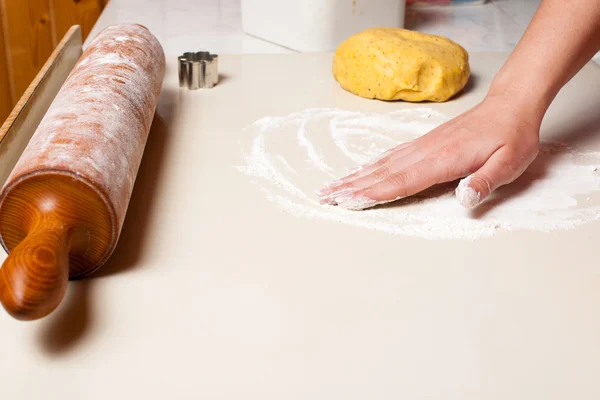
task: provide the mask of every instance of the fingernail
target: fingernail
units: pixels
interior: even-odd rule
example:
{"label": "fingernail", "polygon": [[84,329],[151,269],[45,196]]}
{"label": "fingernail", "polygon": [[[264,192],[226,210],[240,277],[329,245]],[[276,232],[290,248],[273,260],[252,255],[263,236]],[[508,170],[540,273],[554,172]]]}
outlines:
{"label": "fingernail", "polygon": [[324,197],[320,199],[319,202],[320,205],[333,205],[335,204],[333,199],[329,197]]}
{"label": "fingernail", "polygon": [[474,190],[469,184],[471,180],[471,175],[460,181],[455,192],[458,200],[460,204],[464,207],[469,208],[473,208],[480,204],[481,200],[481,193]]}
{"label": "fingernail", "polygon": [[323,204],[337,204],[337,199],[352,195],[356,190],[357,189],[351,188],[346,188],[341,190],[335,191],[329,194],[324,196],[320,199],[320,203]]}
{"label": "fingernail", "polygon": [[334,189],[335,185],[332,185],[331,183],[329,184],[328,184],[323,188],[314,191],[315,194],[321,197],[325,196],[329,196],[339,191]]}
{"label": "fingernail", "polygon": [[336,196],[334,199],[335,203],[339,205],[351,199],[352,199],[353,195],[351,194],[343,194]]}
{"label": "fingernail", "polygon": [[329,204],[333,205],[336,204],[335,201],[336,193],[332,193],[324,196],[319,200],[320,204]]}
{"label": "fingernail", "polygon": [[326,204],[335,205],[335,196],[332,194],[328,194],[320,197],[319,202],[319,204],[323,205]]}
{"label": "fingernail", "polygon": [[364,167],[360,166],[349,170],[347,170],[347,174],[350,175],[351,175],[358,172],[362,170],[363,168]]}

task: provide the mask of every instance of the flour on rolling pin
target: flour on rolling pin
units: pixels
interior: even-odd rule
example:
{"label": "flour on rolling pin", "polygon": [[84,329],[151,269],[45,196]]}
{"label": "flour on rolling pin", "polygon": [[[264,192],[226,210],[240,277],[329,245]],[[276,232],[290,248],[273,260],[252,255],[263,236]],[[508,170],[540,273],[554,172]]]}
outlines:
{"label": "flour on rolling pin", "polygon": [[159,42],[145,27],[133,24],[112,26],[101,32],[91,43],[63,85],[8,179],[0,197],[0,236],[4,247],[10,253],[0,270],[0,301],[6,310],[17,319],[29,320],[45,317],[59,305],[66,291],[68,278],[77,278],[88,275],[104,264],[115,248],[123,223],[160,93],[165,67],[164,53]]}
{"label": "flour on rolling pin", "polygon": [[123,220],[138,169],[141,157],[137,156],[143,151],[156,106],[164,72],[164,55],[161,45],[147,29],[139,25],[117,25],[105,29],[93,40],[68,78],[37,129],[44,135],[35,135],[32,139],[8,181],[8,185],[13,184],[13,177],[26,175],[40,169],[47,169],[73,172],[85,179],[95,183],[113,203],[117,221]]}

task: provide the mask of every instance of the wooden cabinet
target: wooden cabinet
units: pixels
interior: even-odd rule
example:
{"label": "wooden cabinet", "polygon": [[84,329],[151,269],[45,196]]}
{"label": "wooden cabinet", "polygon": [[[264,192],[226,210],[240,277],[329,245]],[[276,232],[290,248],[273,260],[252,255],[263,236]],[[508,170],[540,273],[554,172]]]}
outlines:
{"label": "wooden cabinet", "polygon": [[104,6],[103,0],[50,0],[52,10],[54,10],[53,15],[53,19],[57,40],[59,41],[72,25],[80,25],[84,41],[90,32],[98,18]]}
{"label": "wooden cabinet", "polygon": [[[7,55],[5,47],[4,33],[2,29],[0,29],[0,126],[6,118],[13,106],[12,96],[10,92],[10,83],[6,59],[6,55]],[[2,20],[0,19],[0,25]]]}
{"label": "wooden cabinet", "polygon": [[77,24],[81,26],[84,39],[88,35],[108,0],[0,0],[0,125],[4,120],[44,63],[70,26]]}

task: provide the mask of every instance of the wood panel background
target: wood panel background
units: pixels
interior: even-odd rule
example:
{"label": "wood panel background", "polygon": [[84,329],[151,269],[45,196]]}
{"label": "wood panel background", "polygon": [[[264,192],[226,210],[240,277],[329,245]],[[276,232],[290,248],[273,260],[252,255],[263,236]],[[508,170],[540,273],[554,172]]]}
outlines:
{"label": "wood panel background", "polygon": [[[9,87],[10,83],[7,65],[7,54],[5,50],[5,42],[3,29],[0,30],[0,121],[4,121],[10,112],[13,105],[12,98]],[[0,15],[0,28],[2,27],[2,15]]]}
{"label": "wood panel background", "polygon": [[13,107],[69,28],[73,25],[80,25],[84,39],[90,32],[108,0],[0,0],[0,126]]}

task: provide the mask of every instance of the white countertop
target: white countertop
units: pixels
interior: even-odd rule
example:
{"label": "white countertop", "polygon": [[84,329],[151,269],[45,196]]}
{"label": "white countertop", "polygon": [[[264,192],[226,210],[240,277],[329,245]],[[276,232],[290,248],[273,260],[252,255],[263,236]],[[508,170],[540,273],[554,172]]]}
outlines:
{"label": "white countertop", "polygon": [[[295,51],[251,36],[245,35],[242,30],[240,0],[207,0],[191,2],[187,0],[112,0],[107,6],[89,37],[93,37],[102,29],[115,23],[134,22],[144,24],[156,35],[163,45],[167,55],[178,55],[186,51],[206,49],[219,54],[275,53],[289,53]],[[490,0],[487,4],[470,6],[449,6],[418,8],[407,8],[405,28],[446,36],[461,44],[470,52],[487,51],[509,51],[513,49],[526,28],[541,0]],[[600,63],[600,53],[594,59]]]}
{"label": "white countertop", "polygon": [[[214,90],[187,92],[178,89],[175,55],[185,50],[205,48],[218,53],[284,53],[294,51],[242,34],[238,2],[205,0],[192,11],[179,0],[137,0],[112,0],[93,32],[120,21],[146,24],[164,44],[168,65],[161,98],[117,251],[94,279],[71,282],[62,307],[46,319],[23,324],[0,312],[0,338],[5,344],[0,357],[0,398],[5,399],[224,399],[288,399],[443,398],[447,400],[561,399],[595,400],[600,398],[600,347],[597,334],[600,330],[600,269],[595,259],[598,223],[567,231],[545,232],[515,231],[476,241],[427,241],[412,237],[399,237],[331,221],[297,218],[275,207],[236,167],[243,162],[243,128],[265,115],[284,115],[310,107],[333,108],[382,113],[397,109],[397,103],[368,101],[344,92],[329,73],[330,55],[224,56],[220,68],[225,78]],[[409,10],[407,27],[448,35],[472,50],[510,50],[518,38],[519,6],[533,2],[503,1],[477,7]],[[569,135],[581,146],[600,149],[596,105],[600,100],[598,69],[588,65],[559,95],[545,122],[553,140]],[[479,102],[505,55],[473,54],[471,67],[478,78],[457,100],[429,106],[452,117]],[[314,175],[302,174],[304,187],[316,187]],[[296,140],[281,141],[288,151],[295,151]],[[294,96],[281,95],[285,84]]]}
{"label": "white countertop", "polygon": [[[324,210],[308,194],[328,176],[309,167],[312,150],[337,177],[353,165],[326,130],[333,119],[310,118],[306,124],[291,124],[260,141],[250,123],[266,116],[286,116],[311,107],[383,114],[421,106],[368,100],[344,92],[330,73],[331,54],[292,54],[284,55],[222,55],[219,68],[225,78],[213,90],[179,91],[175,58],[169,57],[161,96],[117,250],[94,278],[70,283],[65,300],[51,316],[27,323],[14,320],[0,309],[0,400],[202,399],[235,400],[363,400],[367,399],[520,400],[600,400],[600,312],[600,266],[597,261],[597,239],[600,234],[600,220],[571,230],[547,232],[520,230],[503,231],[482,240],[427,240],[408,235],[398,236],[372,229],[368,218],[358,225],[348,225],[343,209]],[[546,118],[544,131],[548,140],[571,140],[572,148],[600,152],[600,68],[589,65],[561,91]],[[472,53],[471,66],[476,79],[462,95],[449,102],[427,104],[432,110],[454,117],[482,100],[493,77],[504,61],[505,53]],[[296,174],[287,189],[257,175],[256,180],[233,167],[248,166],[245,154],[255,144],[268,151],[259,157],[282,160],[286,178]],[[516,197],[544,175],[534,172],[506,191]],[[584,215],[600,206],[599,191],[579,204]],[[495,201],[475,216],[475,221],[505,201]],[[542,157],[537,167],[554,171],[549,158]],[[291,209],[268,199],[283,197]],[[295,216],[294,204],[309,212]],[[306,139],[297,140],[300,125]]]}

